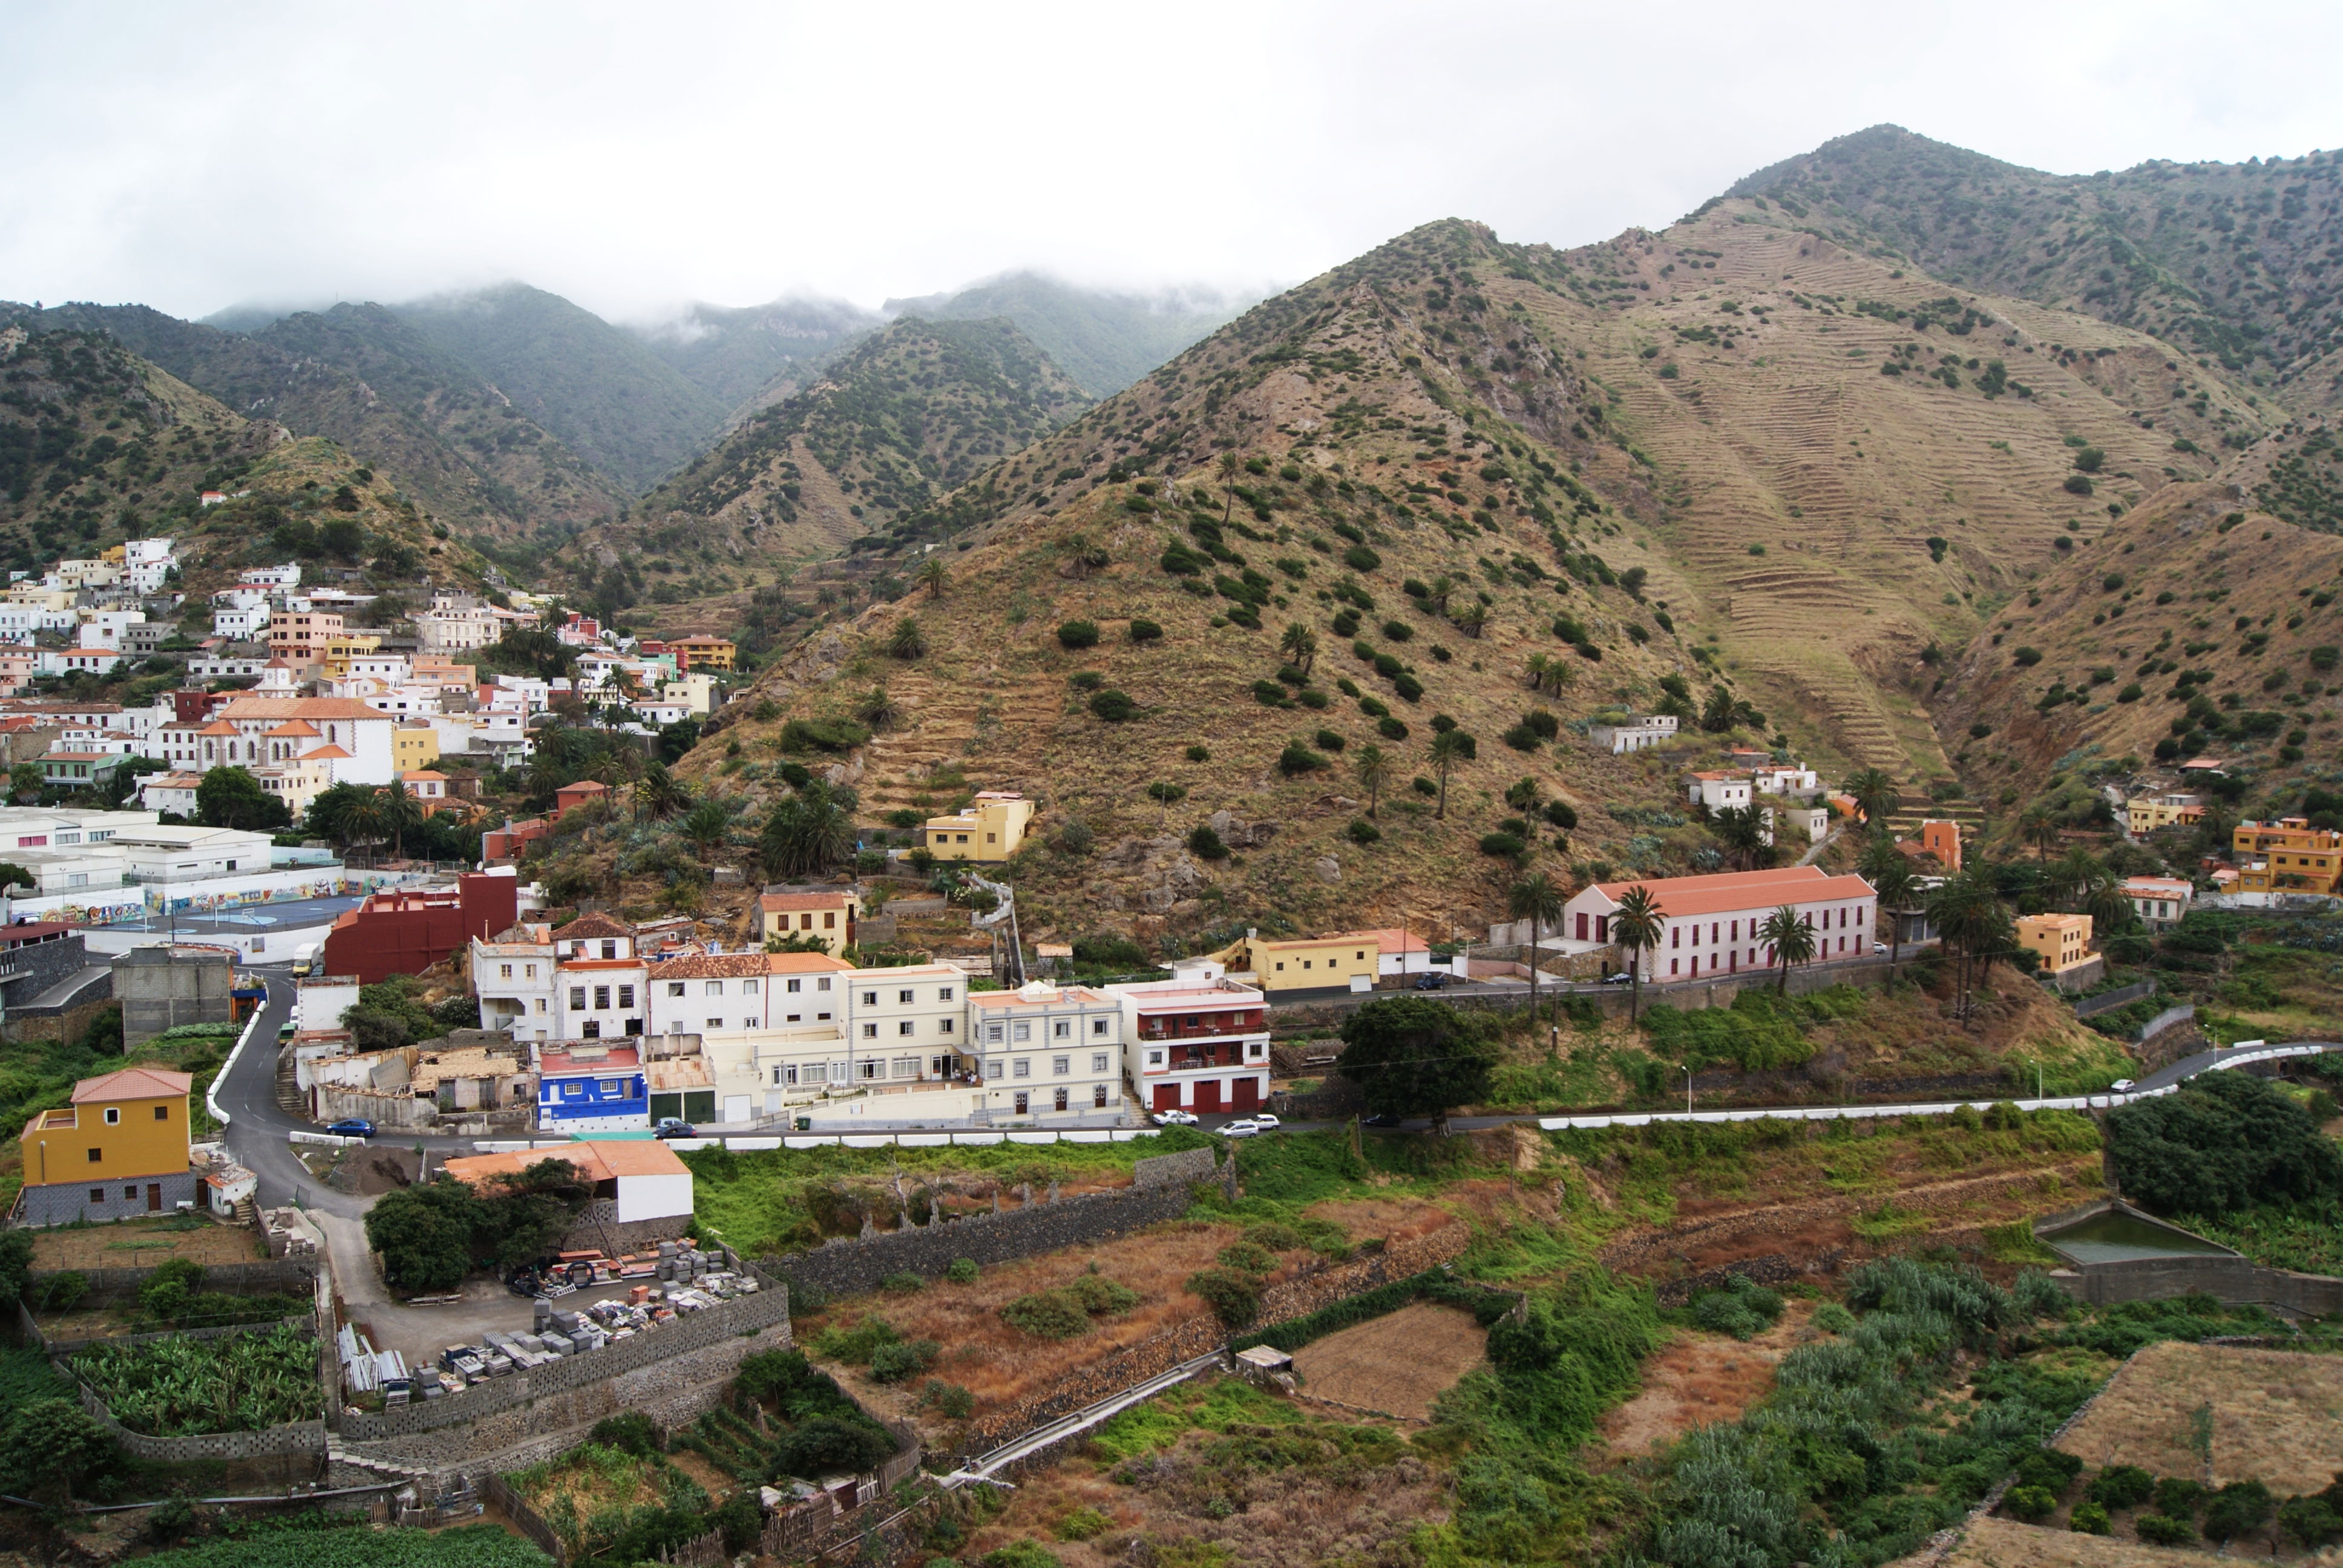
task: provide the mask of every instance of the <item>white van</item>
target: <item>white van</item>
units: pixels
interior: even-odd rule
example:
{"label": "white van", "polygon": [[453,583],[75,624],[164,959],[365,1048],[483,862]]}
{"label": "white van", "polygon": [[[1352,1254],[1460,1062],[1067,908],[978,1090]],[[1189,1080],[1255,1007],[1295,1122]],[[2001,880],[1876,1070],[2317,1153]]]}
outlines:
{"label": "white van", "polygon": [[319,949],[317,943],[307,943],[297,948],[292,967],[292,974],[297,977],[307,977],[314,973],[317,967]]}

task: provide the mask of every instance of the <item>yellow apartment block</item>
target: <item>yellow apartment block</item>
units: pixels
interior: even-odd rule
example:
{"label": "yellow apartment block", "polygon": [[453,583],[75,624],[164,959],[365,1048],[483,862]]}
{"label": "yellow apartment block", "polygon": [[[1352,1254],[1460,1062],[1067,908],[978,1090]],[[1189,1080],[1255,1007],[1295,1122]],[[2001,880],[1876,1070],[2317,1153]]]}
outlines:
{"label": "yellow apartment block", "polygon": [[1007,860],[1021,844],[1025,830],[1035,811],[1034,803],[1014,793],[987,791],[977,794],[971,808],[956,815],[929,819],[923,827],[925,845],[938,860],[992,863]]}
{"label": "yellow apartment block", "polygon": [[2343,832],[2311,828],[2304,818],[2288,818],[2272,821],[2241,821],[2233,832],[2233,850],[2241,861],[2237,893],[2298,892],[2333,894],[2343,879]]}
{"label": "yellow apartment block", "polygon": [[2018,945],[2037,953],[2044,971],[2056,975],[2088,960],[2093,922],[2088,915],[2055,913],[2019,917],[2016,922]]}
{"label": "yellow apartment block", "polygon": [[189,1166],[189,1075],[157,1067],[132,1067],[76,1083],[68,1107],[38,1113],[25,1127],[21,1141],[25,1181],[15,1212],[24,1224],[46,1225],[176,1211],[178,1204],[196,1201],[196,1180]]}

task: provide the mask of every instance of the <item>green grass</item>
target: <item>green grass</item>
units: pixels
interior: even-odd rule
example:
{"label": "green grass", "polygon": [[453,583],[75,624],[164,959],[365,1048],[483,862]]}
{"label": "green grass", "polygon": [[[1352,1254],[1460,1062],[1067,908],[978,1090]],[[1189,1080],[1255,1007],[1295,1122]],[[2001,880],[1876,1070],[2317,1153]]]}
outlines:
{"label": "green grass", "polygon": [[551,1560],[528,1543],[494,1525],[462,1526],[436,1533],[368,1525],[360,1515],[350,1522],[322,1526],[250,1530],[235,1538],[212,1541],[139,1559],[151,1568],[546,1568]]}
{"label": "green grass", "polygon": [[2259,1265],[2328,1276],[2343,1273],[2343,1204],[2330,1199],[2322,1201],[2255,1207],[2220,1218],[2179,1217],[2175,1222],[2240,1251]]}
{"label": "green grass", "polygon": [[1222,1432],[1240,1425],[1285,1426],[1309,1420],[1292,1402],[1262,1392],[1246,1382],[1226,1378],[1183,1384],[1157,1398],[1126,1410],[1101,1425],[1092,1435],[1092,1445],[1101,1456],[1113,1462],[1172,1447],[1187,1431]]}

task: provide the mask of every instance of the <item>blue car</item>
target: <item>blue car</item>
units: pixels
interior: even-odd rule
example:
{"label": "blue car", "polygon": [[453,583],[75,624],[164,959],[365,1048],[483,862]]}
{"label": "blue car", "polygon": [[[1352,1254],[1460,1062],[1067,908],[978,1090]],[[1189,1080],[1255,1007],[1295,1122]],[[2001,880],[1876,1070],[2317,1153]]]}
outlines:
{"label": "blue car", "polygon": [[328,1125],[326,1130],[327,1133],[337,1136],[370,1139],[376,1131],[376,1126],[371,1121],[361,1119],[346,1119]]}

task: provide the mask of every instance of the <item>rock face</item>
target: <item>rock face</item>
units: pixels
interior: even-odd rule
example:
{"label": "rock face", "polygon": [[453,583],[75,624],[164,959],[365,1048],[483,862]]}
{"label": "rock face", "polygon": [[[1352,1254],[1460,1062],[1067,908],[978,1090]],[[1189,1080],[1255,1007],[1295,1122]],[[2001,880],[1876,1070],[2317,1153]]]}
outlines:
{"label": "rock face", "polygon": [[1243,822],[1234,818],[1232,812],[1222,809],[1212,814],[1206,820],[1215,832],[1231,849],[1260,848],[1268,844],[1278,830],[1278,824],[1269,821]]}
{"label": "rock face", "polygon": [[1313,870],[1320,879],[1329,884],[1335,884],[1341,882],[1342,873],[1339,861],[1332,856],[1318,858],[1313,863]]}

